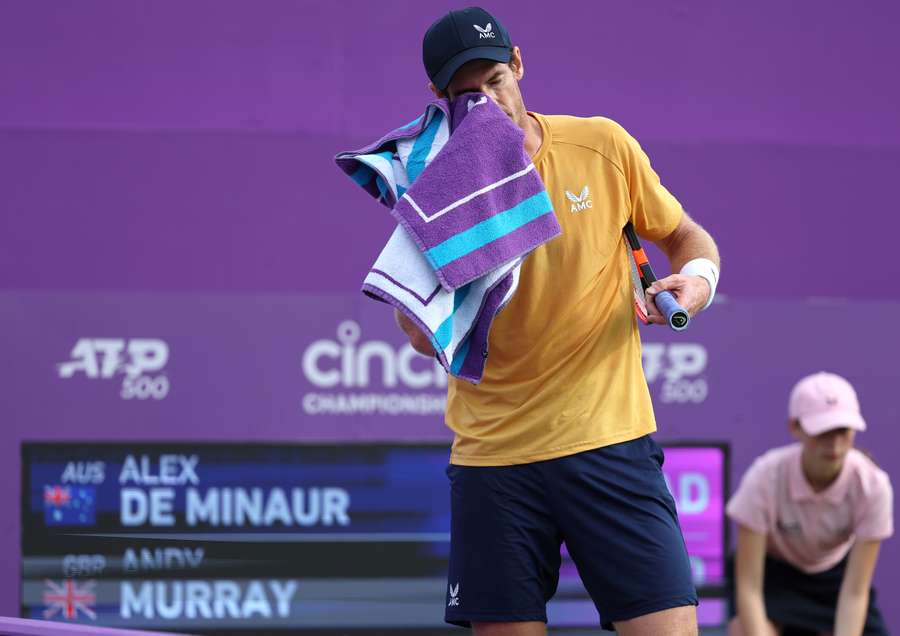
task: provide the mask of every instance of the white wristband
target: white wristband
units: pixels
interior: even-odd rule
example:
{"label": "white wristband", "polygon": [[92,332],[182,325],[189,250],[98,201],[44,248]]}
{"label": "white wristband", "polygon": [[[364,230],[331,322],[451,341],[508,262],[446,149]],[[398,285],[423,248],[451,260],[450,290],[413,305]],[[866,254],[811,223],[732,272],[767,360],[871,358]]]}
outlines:
{"label": "white wristband", "polygon": [[681,269],[679,273],[683,275],[691,275],[703,277],[708,283],[710,287],[710,294],[708,300],[703,308],[704,310],[710,306],[714,298],[719,277],[719,269],[711,260],[704,258],[695,258],[686,263]]}

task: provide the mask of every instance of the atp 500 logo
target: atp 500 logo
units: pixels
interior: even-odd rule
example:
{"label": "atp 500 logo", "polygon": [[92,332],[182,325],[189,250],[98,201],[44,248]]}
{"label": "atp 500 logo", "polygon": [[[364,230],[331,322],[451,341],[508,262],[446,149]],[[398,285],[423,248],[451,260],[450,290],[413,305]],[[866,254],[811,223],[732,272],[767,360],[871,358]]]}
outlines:
{"label": "atp 500 logo", "polygon": [[68,379],[79,373],[90,379],[100,379],[107,380],[122,376],[120,395],[121,399],[149,399],[162,400],[168,395],[171,383],[163,371],[169,357],[169,347],[164,340],[154,339],[80,338],[70,352],[70,360],[58,364],[59,378]]}
{"label": "atp 500 logo", "polygon": [[662,380],[658,397],[663,403],[702,403],[708,395],[708,385],[704,373],[706,369],[708,357],[706,348],[702,344],[692,343],[657,343],[643,342],[642,346],[643,368],[648,385],[652,385],[658,380]]}

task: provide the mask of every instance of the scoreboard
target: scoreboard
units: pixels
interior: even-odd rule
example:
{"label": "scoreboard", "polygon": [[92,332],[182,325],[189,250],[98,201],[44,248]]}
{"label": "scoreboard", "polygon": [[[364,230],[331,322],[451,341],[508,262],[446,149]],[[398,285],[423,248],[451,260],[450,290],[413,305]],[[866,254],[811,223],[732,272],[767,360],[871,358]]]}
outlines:
{"label": "scoreboard", "polygon": [[[85,624],[201,634],[398,634],[441,633],[455,629],[443,624],[449,537],[449,489],[445,473],[449,454],[446,444],[352,444],[331,445],[104,443],[25,443],[22,450],[22,617]],[[727,447],[719,444],[665,444],[664,473],[676,503],[698,587],[711,590],[721,585],[727,539],[723,508],[727,494]],[[547,611],[554,627],[597,627],[597,614],[563,548],[564,558],[558,593]],[[708,616],[721,614],[720,602],[701,603]]]}

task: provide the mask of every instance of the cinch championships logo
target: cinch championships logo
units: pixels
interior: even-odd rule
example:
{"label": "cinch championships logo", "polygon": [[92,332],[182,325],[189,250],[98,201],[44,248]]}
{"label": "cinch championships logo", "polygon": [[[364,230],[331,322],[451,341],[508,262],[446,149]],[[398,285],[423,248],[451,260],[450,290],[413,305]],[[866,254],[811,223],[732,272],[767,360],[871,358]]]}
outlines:
{"label": "cinch championships logo", "polygon": [[[320,390],[304,394],[302,401],[304,413],[320,415],[388,414],[395,415],[433,415],[443,413],[446,400],[447,375],[445,371],[437,361],[420,356],[408,343],[398,348],[383,340],[363,340],[361,326],[353,320],[346,320],[337,325],[336,340],[326,339],[317,340],[308,345],[302,355],[302,372],[307,382]],[[397,389],[408,389],[404,393]]]}

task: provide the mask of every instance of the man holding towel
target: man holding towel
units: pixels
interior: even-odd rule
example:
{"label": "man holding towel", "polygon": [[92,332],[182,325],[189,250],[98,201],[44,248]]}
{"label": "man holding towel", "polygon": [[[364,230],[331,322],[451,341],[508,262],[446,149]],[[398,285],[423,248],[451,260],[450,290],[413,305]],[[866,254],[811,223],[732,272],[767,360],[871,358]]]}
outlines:
{"label": "man holding towel", "polygon": [[[647,297],[668,289],[693,316],[710,305],[718,278],[718,253],[713,239],[684,212],[679,202],[663,187],[636,140],[611,119],[544,115],[527,111],[518,85],[525,73],[522,55],[496,17],[477,7],[444,14],[424,35],[423,59],[435,95],[452,100],[467,92],[484,92],[525,132],[524,145],[545,185],[563,234],[533,251],[523,264],[517,293],[493,323],[488,342],[490,354],[482,381],[476,385],[450,377],[446,422],[455,434],[448,473],[451,484],[451,552],[445,617],[449,623],[474,627],[476,636],[543,636],[546,632],[546,603],[555,593],[559,574],[561,541],[565,542],[605,626],[625,635],[695,635],[697,598],[673,500],[662,477],[662,451],[650,435],[656,427],[641,356],[623,228],[630,220],[641,236],[656,243],[678,273],[656,282]],[[417,351],[432,356],[431,342],[399,311],[396,317]],[[666,323],[651,302],[649,308],[652,323]]]}

